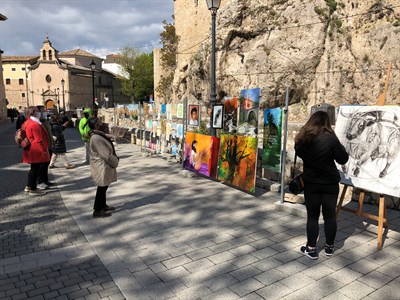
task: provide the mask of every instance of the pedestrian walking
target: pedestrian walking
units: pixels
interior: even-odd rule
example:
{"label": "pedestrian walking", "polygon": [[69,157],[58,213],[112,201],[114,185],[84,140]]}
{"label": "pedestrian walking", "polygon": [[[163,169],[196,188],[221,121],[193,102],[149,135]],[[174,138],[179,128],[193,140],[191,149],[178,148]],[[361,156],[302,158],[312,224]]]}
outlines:
{"label": "pedestrian walking", "polygon": [[318,111],[313,114],[295,137],[295,147],[296,155],[303,160],[303,170],[304,192],[305,203],[307,212],[307,223],[306,227],[307,235],[307,244],[301,247],[301,252],[312,259],[318,259],[318,253],[316,245],[319,234],[319,219],[321,207],[324,221],[324,228],[326,240],[324,248],[326,256],[332,256],[334,249],[334,243],[337,230],[336,213],[336,208],[339,189],[340,174],[336,166],[335,161],[339,164],[345,164],[348,160],[349,156],[344,147],[339,141],[330,124],[328,113],[322,111]]}
{"label": "pedestrian walking", "polygon": [[54,168],[56,162],[59,157],[63,164],[66,169],[71,169],[75,167],[75,165],[69,163],[66,156],[66,143],[65,138],[63,132],[68,125],[68,121],[65,121],[65,117],[61,115],[57,115],[59,116],[54,116],[50,124],[53,141],[53,145],[52,150],[53,154],[50,163],[49,168]]}
{"label": "pedestrian walking", "polygon": [[90,139],[89,132],[90,131],[89,124],[89,119],[91,116],[91,110],[86,108],[83,112],[83,116],[79,123],[79,130],[83,141],[85,146],[85,150],[86,156],[84,161],[82,161],[82,164],[88,164],[90,161],[90,154],[89,137]]}
{"label": "pedestrian walking", "polygon": [[49,144],[47,131],[42,125],[40,121],[37,107],[33,106],[28,108],[26,115],[26,121],[22,125],[21,129],[25,130],[27,138],[30,142],[30,146],[25,148],[24,149],[22,155],[22,162],[30,164],[31,168],[28,174],[28,181],[24,191],[31,195],[42,195],[46,193],[45,191],[41,191],[37,189],[37,182],[39,174],[43,177],[46,175],[39,173],[44,171],[41,167],[50,161]]}
{"label": "pedestrian walking", "polygon": [[100,118],[89,118],[90,136],[90,167],[93,180],[97,188],[94,205],[93,217],[107,217],[111,216],[110,211],[116,210],[115,208],[106,204],[106,191],[111,183],[117,181],[117,173],[116,169],[119,163],[119,159],[116,154],[114,146],[111,140],[106,135],[104,132],[104,127]]}
{"label": "pedestrian walking", "polygon": [[16,123],[16,130],[20,129],[22,125],[25,121],[25,119],[26,121],[25,116],[23,112],[20,112],[17,118]]}

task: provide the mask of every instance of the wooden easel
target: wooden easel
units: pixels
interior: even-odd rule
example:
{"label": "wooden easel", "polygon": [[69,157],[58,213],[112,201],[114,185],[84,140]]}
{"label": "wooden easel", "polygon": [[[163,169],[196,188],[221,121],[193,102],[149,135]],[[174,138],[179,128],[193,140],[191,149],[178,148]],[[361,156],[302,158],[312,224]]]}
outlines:
{"label": "wooden easel", "polygon": [[[377,249],[380,250],[382,249],[383,241],[382,242],[383,236],[383,229],[388,227],[386,211],[385,198],[383,194],[380,195],[379,204],[379,211],[378,216],[367,213],[362,210],[364,201],[365,191],[361,189],[358,201],[358,207],[356,210],[342,206],[343,202],[348,186],[349,185],[344,185],[337,208],[336,214],[337,218],[341,209],[355,214],[360,216],[378,221],[378,236]],[[388,68],[387,77],[386,75],[385,85],[383,93],[379,96],[378,101],[378,106],[383,106],[385,102],[389,79],[391,69],[391,65],[389,62]]]}

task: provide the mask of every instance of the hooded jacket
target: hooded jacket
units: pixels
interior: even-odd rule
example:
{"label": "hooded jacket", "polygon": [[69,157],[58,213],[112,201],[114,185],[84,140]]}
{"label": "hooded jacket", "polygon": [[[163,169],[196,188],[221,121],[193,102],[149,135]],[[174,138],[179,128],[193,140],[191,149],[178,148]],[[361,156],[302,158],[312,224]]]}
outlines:
{"label": "hooded jacket", "polygon": [[295,144],[296,155],[303,160],[303,179],[305,183],[318,184],[337,184],[340,180],[340,175],[335,163],[335,161],[339,164],[343,165],[343,164],[347,163],[349,157],[344,147],[337,138],[337,136],[328,132],[324,132],[314,138],[310,143],[306,144],[301,143]]}
{"label": "hooded jacket", "polygon": [[[89,142],[90,136],[89,138],[89,133],[90,129],[88,123],[88,121],[91,116],[91,111],[90,109],[86,109],[82,112],[88,114],[88,118],[85,117],[85,116],[80,120],[79,125],[79,129],[81,136],[82,140],[85,142]],[[83,136],[86,135],[87,135],[87,137]]]}

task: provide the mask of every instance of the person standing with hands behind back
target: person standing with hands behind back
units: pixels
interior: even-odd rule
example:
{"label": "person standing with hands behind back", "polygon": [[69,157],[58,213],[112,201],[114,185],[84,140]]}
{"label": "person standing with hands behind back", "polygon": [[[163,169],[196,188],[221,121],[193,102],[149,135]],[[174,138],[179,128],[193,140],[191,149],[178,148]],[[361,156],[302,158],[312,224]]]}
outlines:
{"label": "person standing with hands behind back", "polygon": [[316,245],[319,234],[319,226],[318,222],[320,214],[321,206],[324,222],[324,228],[326,240],[325,249],[325,255],[332,256],[334,249],[334,242],[337,230],[336,215],[336,208],[339,191],[340,174],[335,164],[335,160],[338,164],[343,164],[347,163],[349,157],[344,147],[339,141],[330,124],[329,115],[323,111],[316,111],[309,119],[299,132],[295,138],[295,147],[296,155],[300,157],[303,161],[304,196],[307,213],[307,223],[306,227],[307,235],[307,244],[301,247],[300,251],[311,259],[318,259],[318,254]]}
{"label": "person standing with hands behind back", "polygon": [[82,164],[88,164],[90,161],[90,154],[89,137],[90,139],[89,132],[90,130],[89,125],[89,119],[91,116],[91,110],[86,108],[83,112],[83,118],[80,120],[79,125],[79,129],[81,136],[82,139],[85,145],[85,150],[86,156],[84,161],[82,161]]}
{"label": "person standing with hands behind back", "polygon": [[95,218],[112,216],[109,212],[115,210],[115,208],[106,204],[106,191],[111,183],[117,181],[117,174],[116,169],[119,163],[119,159],[116,154],[114,146],[111,140],[106,135],[104,132],[104,127],[100,118],[89,118],[90,136],[90,167],[93,181],[97,187],[95,199],[93,217]]}

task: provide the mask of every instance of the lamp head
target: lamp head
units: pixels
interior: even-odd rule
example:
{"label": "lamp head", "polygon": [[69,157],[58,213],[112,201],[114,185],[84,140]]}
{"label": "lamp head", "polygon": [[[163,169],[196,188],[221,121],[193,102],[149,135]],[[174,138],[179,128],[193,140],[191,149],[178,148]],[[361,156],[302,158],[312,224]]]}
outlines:
{"label": "lamp head", "polygon": [[62,86],[63,85],[65,84],[65,80],[63,78],[61,81]]}
{"label": "lamp head", "polygon": [[93,72],[96,68],[96,64],[92,58],[92,62],[90,64],[91,69]]}
{"label": "lamp head", "polygon": [[216,12],[219,9],[221,1],[222,0],[206,0],[208,8],[208,9],[214,11],[212,12]]}

